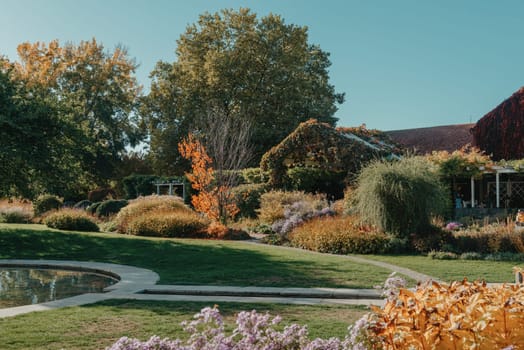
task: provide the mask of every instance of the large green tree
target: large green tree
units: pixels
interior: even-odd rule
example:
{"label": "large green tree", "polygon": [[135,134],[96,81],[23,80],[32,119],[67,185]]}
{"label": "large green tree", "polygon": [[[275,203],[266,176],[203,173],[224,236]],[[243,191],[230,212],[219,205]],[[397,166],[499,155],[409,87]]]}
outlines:
{"label": "large green tree", "polygon": [[151,152],[157,170],[168,173],[176,172],[180,165],[180,157],[174,145],[185,136],[190,129],[197,129],[210,112],[219,108],[227,117],[247,120],[252,127],[251,141],[255,148],[254,164],[258,162],[262,154],[279,142],[302,122],[312,118],[334,125],[337,119],[333,116],[339,104],[344,102],[344,94],[336,93],[333,85],[329,84],[329,54],[321,50],[319,46],[308,43],[308,28],[286,23],[280,16],[271,14],[260,19],[246,8],[238,11],[224,9],[219,13],[201,15],[197,23],[190,25],[177,41],[176,61],[172,63],[159,62],[151,75],[153,80],[150,93],[145,100],[143,114],[147,117],[151,138]]}
{"label": "large green tree", "polygon": [[134,76],[137,66],[123,47],[118,47],[111,51],[107,51],[94,38],[91,41],[82,41],[77,45],[70,43],[62,45],[56,40],[49,43],[24,43],[18,46],[19,61],[12,63],[14,79],[22,81],[33,93],[56,101],[58,108],[55,112],[61,114],[62,119],[75,124],[82,132],[82,138],[78,139],[77,143],[83,142],[79,161],[84,169],[92,175],[94,181],[102,183],[111,178],[128,145],[134,147],[143,137],[136,112],[141,94],[141,89]]}
{"label": "large green tree", "polygon": [[0,196],[21,196],[31,198],[42,192],[50,192],[67,196],[74,196],[78,189],[78,184],[82,182],[84,173],[81,169],[77,156],[79,152],[76,145],[82,138],[82,134],[76,125],[60,118],[57,107],[53,100],[47,99],[34,92],[21,81],[12,80],[10,70],[0,70]]}

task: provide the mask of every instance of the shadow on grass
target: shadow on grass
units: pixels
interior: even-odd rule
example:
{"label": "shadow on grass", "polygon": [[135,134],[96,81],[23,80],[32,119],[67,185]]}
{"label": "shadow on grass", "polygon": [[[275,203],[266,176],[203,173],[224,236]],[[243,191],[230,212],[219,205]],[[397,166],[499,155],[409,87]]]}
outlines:
{"label": "shadow on grass", "polygon": [[[92,261],[130,265],[151,269],[161,276],[160,284],[205,284],[218,285],[300,287],[332,287],[371,288],[377,281],[360,281],[365,276],[376,273],[376,269],[358,276],[360,267],[346,265],[342,268],[331,262],[316,261],[299,253],[294,254],[254,247],[241,247],[237,244],[220,241],[203,241],[140,238],[111,234],[90,234],[50,230],[42,226],[14,227],[6,225],[0,227],[0,259],[46,259]],[[387,276],[388,271],[379,271],[377,278],[383,280],[381,275]],[[356,271],[357,276],[351,276],[351,270],[348,274],[348,266]],[[347,283],[352,278],[353,282]]]}

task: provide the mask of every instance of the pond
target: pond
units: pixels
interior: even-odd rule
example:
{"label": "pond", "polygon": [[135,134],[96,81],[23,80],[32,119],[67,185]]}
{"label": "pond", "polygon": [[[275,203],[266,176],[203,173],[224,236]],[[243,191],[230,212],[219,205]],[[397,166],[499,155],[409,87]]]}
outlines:
{"label": "pond", "polygon": [[35,268],[6,268],[2,267],[0,270],[0,308],[5,308],[46,302],[70,297],[86,293],[101,293],[107,287],[118,282],[115,278],[90,272],[66,270]]}

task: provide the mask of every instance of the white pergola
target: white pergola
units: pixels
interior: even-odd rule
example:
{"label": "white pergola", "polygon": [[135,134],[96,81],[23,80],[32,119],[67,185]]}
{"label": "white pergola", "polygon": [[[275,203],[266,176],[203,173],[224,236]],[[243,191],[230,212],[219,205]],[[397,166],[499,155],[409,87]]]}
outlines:
{"label": "white pergola", "polygon": [[[490,171],[488,171],[483,167],[480,168],[480,170],[483,170],[485,174],[487,174],[495,172],[496,202],[496,208],[500,208],[500,174],[518,173],[518,171],[511,167],[494,166],[490,168]],[[471,180],[471,207],[474,208],[475,206],[475,180],[472,175]]]}
{"label": "white pergola", "polygon": [[182,186],[182,190],[183,192],[182,197],[185,201],[186,194],[186,190],[185,185],[183,182],[172,181],[170,182],[156,182],[152,183],[157,187],[157,195],[160,195],[160,188],[163,187],[168,187],[168,194],[171,195],[175,195],[175,194],[174,190],[175,186]]}

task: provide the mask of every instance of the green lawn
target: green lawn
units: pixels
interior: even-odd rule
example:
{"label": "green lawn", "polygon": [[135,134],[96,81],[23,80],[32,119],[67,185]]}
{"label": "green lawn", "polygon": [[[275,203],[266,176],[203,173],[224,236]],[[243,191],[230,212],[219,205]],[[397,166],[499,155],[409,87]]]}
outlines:
{"label": "green lawn", "polygon": [[515,281],[512,269],[515,266],[524,266],[524,262],[498,261],[472,260],[436,260],[425,256],[405,255],[396,256],[390,255],[362,255],[362,257],[377,260],[412,269],[440,279],[447,282],[466,278],[471,281],[476,280],[483,280],[494,283],[512,283]]}
{"label": "green lawn", "polygon": [[[111,300],[91,305],[28,314],[0,320],[0,338],[2,342],[1,349],[104,349],[122,336],[127,336],[145,340],[154,335],[173,338],[187,338],[180,325],[181,321],[191,319],[194,314],[204,307],[212,305],[202,303]],[[351,306],[311,306],[221,303],[219,307],[228,327],[226,329],[230,330],[234,329],[234,320],[238,311],[255,309],[259,312],[268,312],[272,315],[281,315],[283,319],[281,325],[292,323],[307,325],[312,338],[318,337],[327,338],[334,336],[344,337],[347,332],[347,327],[368,311],[365,307]]]}
{"label": "green lawn", "polygon": [[107,262],[130,265],[151,269],[161,276],[160,284],[198,284],[256,286],[371,288],[383,282],[389,274],[389,270],[369,265],[352,262],[342,257],[308,253],[303,251],[279,249],[271,246],[228,241],[204,240],[144,238],[108,233],[82,233],[53,230],[41,225],[18,225],[0,224],[0,259],[52,259]]}

